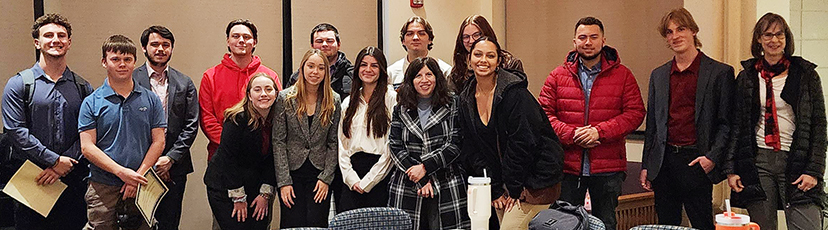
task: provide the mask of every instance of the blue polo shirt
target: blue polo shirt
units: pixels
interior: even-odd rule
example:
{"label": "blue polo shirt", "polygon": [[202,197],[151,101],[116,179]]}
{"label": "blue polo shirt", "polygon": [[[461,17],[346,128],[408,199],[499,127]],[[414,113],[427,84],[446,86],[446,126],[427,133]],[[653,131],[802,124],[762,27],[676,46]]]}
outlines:
{"label": "blue polo shirt", "polygon": [[[166,128],[165,113],[160,99],[150,91],[135,82],[133,90],[126,99],[113,90],[106,80],[101,87],[97,88],[91,95],[84,99],[81,105],[78,123],[78,128],[80,132],[96,128],[97,138],[96,146],[117,163],[122,166],[135,170],[139,168],[152,142],[152,128]],[[124,183],[117,176],[108,172],[93,164],[90,164],[90,180],[108,185],[119,186]]]}

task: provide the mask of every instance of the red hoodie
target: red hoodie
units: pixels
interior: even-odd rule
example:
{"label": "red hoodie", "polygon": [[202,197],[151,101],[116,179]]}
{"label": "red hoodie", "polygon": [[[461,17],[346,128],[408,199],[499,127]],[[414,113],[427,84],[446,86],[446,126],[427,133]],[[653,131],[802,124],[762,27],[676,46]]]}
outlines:
{"label": "red hoodie", "polygon": [[239,102],[245,96],[245,92],[246,85],[251,76],[260,72],[266,73],[275,79],[277,90],[282,91],[282,85],[276,72],[261,64],[261,59],[257,56],[253,56],[253,60],[246,68],[242,69],[230,58],[230,54],[225,54],[221,63],[205,71],[202,78],[199,91],[200,117],[200,123],[203,130],[209,140],[208,148],[208,162],[217,150],[220,140],[224,118],[224,111]]}

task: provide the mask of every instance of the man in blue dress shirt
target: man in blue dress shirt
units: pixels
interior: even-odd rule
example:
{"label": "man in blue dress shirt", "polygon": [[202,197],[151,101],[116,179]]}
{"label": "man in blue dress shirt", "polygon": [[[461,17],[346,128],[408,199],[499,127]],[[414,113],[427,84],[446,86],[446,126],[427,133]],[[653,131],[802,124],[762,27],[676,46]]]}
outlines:
{"label": "man in blue dress shirt", "polygon": [[15,229],[80,229],[86,222],[84,194],[86,190],[86,184],[83,180],[88,174],[88,163],[81,154],[78,133],[76,129],[79,108],[84,97],[93,91],[89,83],[68,68],[66,62],[66,55],[71,45],[72,28],[67,19],[59,14],[47,14],[38,18],[32,27],[32,33],[35,48],[41,52],[38,61],[31,67],[10,78],[3,91],[2,106],[4,128],[14,147],[14,154],[17,159],[26,159],[45,169],[36,178],[38,185],[51,185],[59,179],[68,186],[56,203],[49,215],[45,218],[33,210],[21,204],[15,206]]}

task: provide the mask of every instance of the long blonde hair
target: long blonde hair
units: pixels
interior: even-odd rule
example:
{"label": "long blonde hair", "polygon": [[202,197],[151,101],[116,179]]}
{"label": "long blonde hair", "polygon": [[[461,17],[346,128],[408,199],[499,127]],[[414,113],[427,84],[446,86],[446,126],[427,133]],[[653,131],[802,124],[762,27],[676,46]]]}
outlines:
{"label": "long blonde hair", "polygon": [[260,77],[264,77],[268,79],[272,82],[274,89],[276,89],[276,85],[275,81],[272,77],[265,73],[260,72],[255,74],[248,80],[246,88],[245,95],[242,100],[238,103],[229,108],[224,112],[225,116],[225,122],[229,120],[237,125],[238,125],[236,117],[246,111],[250,117],[247,124],[252,130],[256,129],[270,117],[273,115],[269,112],[268,117],[266,117],[259,113],[249,99],[252,86],[252,82],[256,79]]}
{"label": "long blonde hair", "polygon": [[305,104],[304,99],[308,93],[305,87],[305,77],[304,68],[307,61],[312,55],[318,55],[324,61],[325,69],[324,80],[319,84],[317,92],[318,96],[322,98],[320,100],[319,98],[321,111],[316,112],[321,115],[320,119],[324,127],[332,123],[332,115],[335,111],[334,94],[330,85],[331,80],[329,62],[327,58],[321,50],[317,49],[308,50],[303,57],[298,73],[299,76],[295,85],[294,83],[295,90],[284,98],[286,103],[290,103],[290,100],[296,98],[296,116],[301,119],[308,112],[308,105]]}

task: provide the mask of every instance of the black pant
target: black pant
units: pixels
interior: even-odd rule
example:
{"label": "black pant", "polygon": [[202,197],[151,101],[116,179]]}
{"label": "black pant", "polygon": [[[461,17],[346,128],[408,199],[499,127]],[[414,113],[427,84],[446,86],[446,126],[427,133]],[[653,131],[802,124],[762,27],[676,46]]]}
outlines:
{"label": "black pant", "polygon": [[330,193],[321,203],[317,203],[313,200],[316,193],[313,191],[318,180],[317,177],[321,171],[315,168],[309,160],[306,160],[304,164],[298,169],[290,172],[292,180],[292,185],[295,197],[293,199],[294,203],[291,208],[287,208],[283,202],[280,204],[281,208],[280,228],[307,227],[319,227],[326,228],[328,225],[328,216],[330,209]]}
{"label": "black pant", "polygon": [[[249,206],[257,196],[259,191],[256,189],[251,191],[245,190],[247,197],[247,219],[243,222],[238,222],[237,218],[231,216],[234,207],[234,203],[228,196],[227,190],[209,188],[208,186],[207,191],[208,201],[214,216],[221,229],[226,230],[250,229],[255,230],[266,230],[272,217],[272,210],[268,210],[268,217],[258,221],[253,217],[254,209]],[[268,204],[269,209],[272,205]]]}
{"label": "black pant", "polygon": [[[342,200],[337,201],[337,212],[345,211],[367,207],[386,207],[388,202],[388,178],[383,178],[379,183],[372,187],[371,191],[363,194],[353,191],[344,184],[341,186],[342,194],[341,196]],[[354,170],[361,179],[369,172],[371,168],[379,159],[380,155],[370,154],[362,152],[358,152],[351,156],[351,162]]]}
{"label": "black pant", "polygon": [[87,184],[83,179],[88,173],[88,169],[79,166],[74,169],[66,176],[60,180],[67,185],[67,189],[63,192],[46,218],[30,208],[22,204],[15,201],[15,228],[20,230],[39,229],[82,229],[87,221],[87,208],[85,198],[85,194],[87,190]]}
{"label": "black pant", "polygon": [[[440,205],[439,198],[423,198],[421,204],[422,206],[420,214],[420,229],[439,229],[441,224],[439,207]],[[493,215],[496,216],[496,212],[493,212]]]}
{"label": "black pant", "polygon": [[337,163],[336,169],[334,173],[334,179],[329,186],[331,189],[334,204],[335,211],[337,214],[342,212],[347,211],[342,204],[342,201],[346,198],[343,198],[343,191],[349,191],[348,187],[344,189],[342,188],[346,186],[344,183],[342,174]]}
{"label": "black pant", "polygon": [[171,177],[172,182],[165,182],[169,190],[160,203],[156,211],[156,215],[158,230],[178,230],[182,208],[182,202],[187,180],[186,175]]}
{"label": "black pant", "polygon": [[609,175],[599,176],[578,176],[569,174],[565,174],[561,185],[561,194],[560,199],[568,202],[574,205],[584,205],[585,193],[589,190],[592,206],[592,214],[604,222],[607,230],[615,230],[617,223],[615,210],[618,205],[618,198],[621,194],[621,186],[626,176],[626,172],[617,172]]}
{"label": "black pant", "polygon": [[655,206],[659,224],[680,225],[682,217],[681,212],[683,205],[693,228],[714,230],[712,207],[712,183],[700,165],[688,166],[690,162],[700,156],[699,151],[692,148],[676,148],[668,146],[664,153],[664,157],[660,171],[652,184],[654,192]]}

